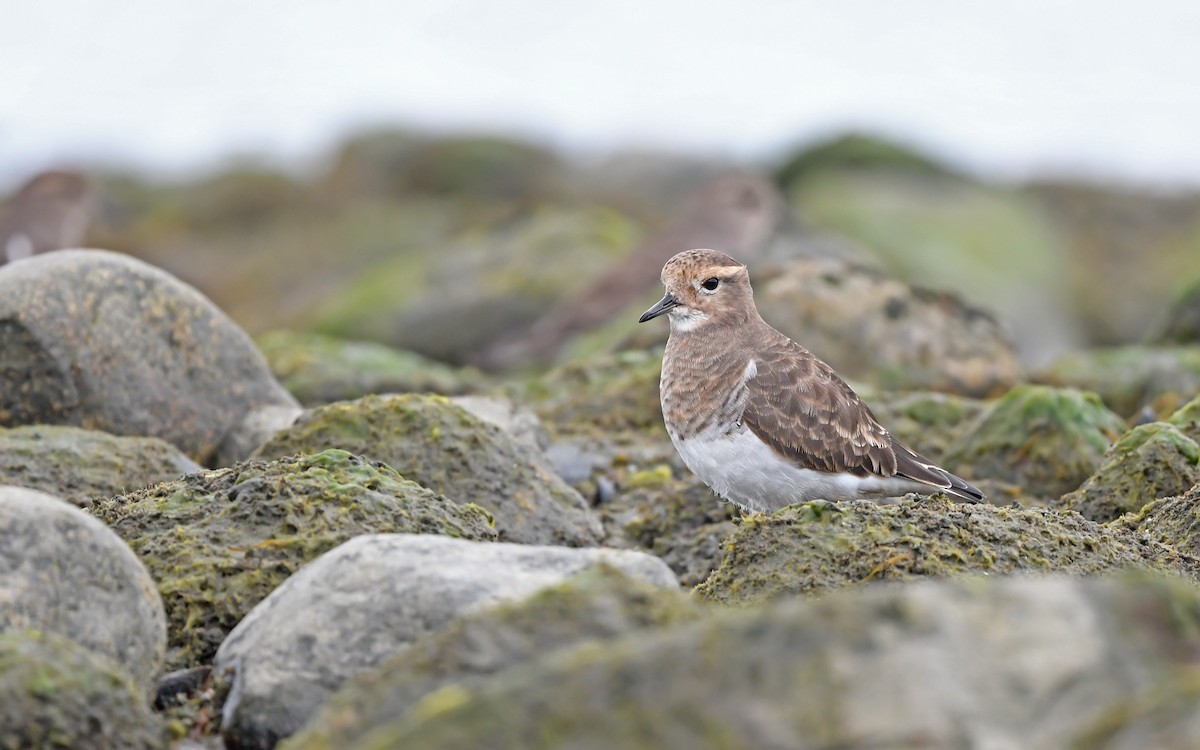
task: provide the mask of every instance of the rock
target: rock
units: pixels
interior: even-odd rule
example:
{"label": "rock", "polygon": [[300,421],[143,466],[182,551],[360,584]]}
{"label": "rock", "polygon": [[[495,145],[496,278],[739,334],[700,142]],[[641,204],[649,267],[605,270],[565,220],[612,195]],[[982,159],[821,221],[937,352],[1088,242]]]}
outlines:
{"label": "rock", "polygon": [[1044,573],[1092,574],[1117,569],[1135,567],[1200,574],[1200,560],[1133,533],[1108,529],[1070,512],[1047,509],[945,503],[942,499],[911,497],[890,506],[867,502],[815,503],[791,506],[769,516],[755,514],[743,519],[736,533],[728,540],[720,567],[696,591],[701,597],[732,604],[749,604],[801,593],[808,593],[878,581],[985,574]]}
{"label": "rock", "polygon": [[1151,539],[1166,544],[1188,555],[1200,556],[1200,526],[1195,522],[1200,513],[1200,486],[1194,486],[1184,494],[1174,497],[1161,498],[1147,504],[1138,512],[1122,516],[1109,524],[1116,528],[1129,530],[1147,535]]}
{"label": "rock", "polygon": [[106,497],[155,483],[174,479],[200,469],[198,465],[170,444],[157,438],[123,437],[66,426],[38,425],[0,429],[0,485],[14,485],[39,490],[62,498],[80,507],[88,506],[94,497]]}
{"label": "rock", "polygon": [[150,709],[143,689],[115,664],[72,640],[50,632],[18,631],[0,633],[0,738],[5,748],[85,748],[97,750],[156,750],[168,746],[160,720]]}
{"label": "rock", "polygon": [[314,750],[343,747],[359,741],[377,726],[397,720],[422,697],[447,685],[475,685],[491,674],[537,659],[553,651],[579,644],[610,640],[625,634],[696,621],[707,609],[687,594],[632,580],[612,569],[596,566],[522,600],[465,615],[438,632],[423,637],[376,668],[352,677],[330,698],[304,729],[283,745],[290,750]]}
{"label": "rock", "polygon": [[[1146,729],[1146,718],[1114,711],[1136,699],[1146,700],[1195,670],[1200,597],[1195,587],[1175,580],[1140,576],[1112,580],[1012,579],[959,582],[933,581],[836,593],[816,601],[793,601],[549,654],[530,665],[501,672],[481,683],[451,685],[429,694],[405,714],[375,728],[366,738],[338,747],[350,750],[385,747],[456,748],[715,748],[812,750],[835,747],[1014,748],[1049,750],[1077,746],[1101,724],[1110,728],[1124,717]],[[1194,690],[1174,694],[1187,702],[1178,712],[1199,710]]]}
{"label": "rock", "polygon": [[967,479],[999,479],[1017,484],[1030,494],[1046,498],[1056,498],[1080,486],[1099,466],[1104,453],[1112,442],[1125,432],[1125,422],[1106,408],[1095,394],[1044,386],[1018,386],[994,403],[944,455],[944,465],[961,468]]}
{"label": "rock", "polygon": [[654,557],[633,551],[474,543],[432,536],[382,535],[359,536],[306,566],[263,601],[232,631],[217,653],[216,668],[235,670],[234,687],[225,705],[222,727],[228,743],[241,748],[266,748],[293,732],[346,679],[373,666],[412,643],[418,636],[437,631],[462,614],[504,601],[523,598],[593,564],[604,563],[654,585],[672,587],[678,585],[666,565]]}
{"label": "rock", "polygon": [[480,419],[498,426],[520,443],[533,450],[542,451],[548,446],[548,438],[536,414],[506,398],[476,395],[451,397],[450,401]]}
{"label": "rock", "polygon": [[44,254],[0,268],[0,349],[5,355],[0,370],[0,425],[65,424],[122,435],[159,437],[170,442],[202,465],[209,461],[222,437],[251,410],[263,406],[296,404],[272,376],[247,335],[197,291],[160,270],[129,257],[97,250],[68,250]]}
{"label": "rock", "polygon": [[1148,406],[1152,412],[1158,412],[1161,404],[1173,409],[1200,391],[1200,346],[1165,346],[1132,345],[1069,353],[1059,358],[1033,377],[1037,382],[1073,387],[1096,392],[1113,411],[1125,416],[1134,416]]}
{"label": "rock", "polygon": [[[360,281],[351,284],[320,311],[316,326],[324,333],[351,339],[375,340],[445,362],[458,364],[470,362],[488,345],[515,330],[525,328],[555,302],[576,293],[630,251],[639,237],[639,228],[623,215],[604,208],[537,208],[488,217],[451,238],[442,238],[409,248],[386,264],[373,263]],[[570,263],[563,263],[563,248],[570,248]]]}
{"label": "rock", "polygon": [[685,470],[676,479],[670,466],[660,465],[651,469],[626,473],[619,478],[619,489],[611,500],[598,506],[607,533],[606,544],[642,549],[660,558],[670,566],[684,586],[694,586],[704,581],[720,564],[725,542],[735,531],[734,518],[741,516],[735,506],[717,497],[701,480]]}
{"label": "rock", "polygon": [[58,634],[123,666],[147,695],[163,664],[166,635],[163,605],[148,572],[119,537],[98,521],[58,498],[26,488],[0,487],[0,631],[35,630]]}
{"label": "rock", "polygon": [[873,394],[864,390],[859,392],[878,419],[898,440],[920,454],[931,457],[941,457],[971,426],[981,414],[987,410],[987,404],[983,401],[950,394],[920,391],[901,393]]}
{"label": "rock", "polygon": [[1200,394],[1168,417],[1167,421],[1178,428],[1185,435],[1200,444]]}
{"label": "rock", "polygon": [[299,406],[266,406],[251,411],[221,439],[212,462],[214,467],[228,467],[249,458],[264,444],[278,432],[291,426],[304,412]]}
{"label": "rock", "polygon": [[170,668],[190,667],[209,660],[227,633],[261,600],[302,565],[352,537],[373,532],[418,532],[487,540],[496,538],[487,514],[476,506],[460,505],[404,479],[393,470],[337,449],[306,456],[247,462],[232,468],[202,472],[95,504],[91,511],[124,539],[148,567],[157,582],[165,604],[169,626]]}
{"label": "rock", "polygon": [[540,452],[521,444],[502,429],[471,414],[441,396],[409,394],[396,396],[368,396],[356,401],[331,404],[308,411],[292,427],[277,434],[255,454],[264,459],[337,447],[388,463],[405,477],[458,502],[478,504],[493,514],[501,540],[540,544],[588,545],[599,541],[602,531],[583,499],[557,476]]}
{"label": "rock", "polygon": [[479,391],[484,384],[483,374],[470,368],[456,368],[436,362],[413,352],[398,350],[376,342],[343,340],[319,334],[277,330],[258,336],[257,343],[275,376],[290,393],[306,406],[356,399],[368,394],[423,392],[456,395]]}
{"label": "rock", "polygon": [[600,355],[554,369],[530,384],[525,394],[543,421],[559,434],[598,434],[610,435],[615,432],[633,431],[665,437],[659,394],[659,379],[663,352],[628,351],[620,354]]}
{"label": "rock", "polygon": [[962,303],[955,295],[912,287],[877,270],[834,259],[802,259],[786,263],[773,272],[753,274],[756,303],[764,319],[834,366],[843,376],[867,380],[886,388],[941,390],[973,396],[994,394],[1012,387],[1022,375],[1015,350],[991,315]]}
{"label": "rock", "polygon": [[1158,498],[1183,494],[1200,481],[1200,446],[1169,423],[1156,422],[1139,426],[1128,432],[1107,450],[1098,469],[1081,487],[1061,498],[1063,506],[1078,512],[1088,519],[1102,523],[1141,509],[1145,504]]}
{"label": "rock", "polygon": [[1200,282],[1194,284],[1172,304],[1165,320],[1152,338],[1153,343],[1195,345],[1200,344]]}

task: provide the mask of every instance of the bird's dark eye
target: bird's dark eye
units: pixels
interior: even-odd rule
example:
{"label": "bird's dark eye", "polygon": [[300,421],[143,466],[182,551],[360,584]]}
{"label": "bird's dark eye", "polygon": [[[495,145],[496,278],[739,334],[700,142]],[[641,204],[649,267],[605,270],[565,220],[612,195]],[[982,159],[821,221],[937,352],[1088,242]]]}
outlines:
{"label": "bird's dark eye", "polygon": [[707,290],[712,291],[718,287],[719,283],[719,278],[713,277],[708,279],[702,283],[702,287]]}

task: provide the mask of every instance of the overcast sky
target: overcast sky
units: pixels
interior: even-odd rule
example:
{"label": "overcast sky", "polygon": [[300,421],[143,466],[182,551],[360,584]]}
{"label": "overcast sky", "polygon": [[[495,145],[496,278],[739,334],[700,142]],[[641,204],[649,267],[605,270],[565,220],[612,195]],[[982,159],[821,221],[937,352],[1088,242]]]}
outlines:
{"label": "overcast sky", "polygon": [[787,146],[845,127],[870,128],[911,140],[984,172],[1013,177],[1045,169],[1200,187],[1200,2],[1030,0],[984,2],[639,0],[531,2],[480,0],[303,3],[299,0],[42,0],[7,4],[0,53],[0,188],[43,166],[80,159],[102,159],[168,170],[203,167],[235,154],[264,153],[286,164],[299,164],[356,126],[388,122],[442,128],[496,129],[527,134],[564,148],[601,149],[629,143],[751,158],[768,156]]}

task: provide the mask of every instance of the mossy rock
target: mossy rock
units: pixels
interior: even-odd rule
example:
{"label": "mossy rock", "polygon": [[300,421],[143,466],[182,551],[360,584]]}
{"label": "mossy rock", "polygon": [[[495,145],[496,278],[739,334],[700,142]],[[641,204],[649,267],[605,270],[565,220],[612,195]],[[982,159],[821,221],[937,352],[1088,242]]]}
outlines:
{"label": "mossy rock", "polygon": [[159,718],[151,711],[144,694],[118,666],[62,636],[34,631],[0,632],[0,748],[87,748],[91,750],[148,750],[166,747],[166,736]]}
{"label": "mossy rock", "polygon": [[602,530],[581,496],[559,478],[538,451],[520,443],[498,426],[482,420],[442,396],[409,394],[389,396],[368,396],[355,401],[330,404],[307,411],[293,426],[278,433],[258,450],[255,457],[272,458],[301,453],[314,453],[334,446],[384,462],[406,477],[459,503],[475,503],[492,513],[502,541],[580,546],[598,543]]}
{"label": "mossy rock", "polygon": [[1097,395],[1076,390],[1038,386],[1020,386],[1012,390],[992,405],[943,456],[946,465],[960,468],[968,479],[993,479],[1015,483],[1031,495],[1055,499],[1080,486],[1097,468],[1105,451],[1125,430],[1125,422],[1105,407]]}
{"label": "mossy rock", "polygon": [[1159,343],[1189,344],[1194,345],[1200,344],[1200,282],[1194,284],[1181,295],[1171,307],[1166,319],[1153,339]]}
{"label": "mossy rock", "polygon": [[631,431],[665,436],[659,393],[662,352],[629,351],[623,353],[597,356],[564,365],[529,383],[525,390],[525,397],[532,401],[538,416],[560,435],[592,435]]}
{"label": "mossy rock", "polygon": [[1200,443],[1200,395],[1198,395],[1189,402],[1168,417],[1167,421],[1178,428],[1186,436]]}
{"label": "mossy rock", "polygon": [[727,541],[721,566],[696,591],[702,598],[733,604],[752,604],[789,595],[817,592],[871,582],[984,574],[1045,573],[1091,574],[1123,568],[1141,568],[1199,573],[1200,560],[1128,532],[1110,530],[1070,512],[1047,509],[958,504],[910,495],[894,505],[881,505],[860,501],[833,504],[817,502],[788,507],[772,515],[753,514],[743,519],[736,533]]}
{"label": "mossy rock", "polygon": [[376,669],[350,679],[322,708],[303,731],[279,746],[287,750],[329,750],[346,747],[370,735],[375,728],[395,721],[426,695],[446,686],[455,689],[479,683],[483,678],[514,666],[531,662],[551,652],[576,645],[610,640],[630,633],[697,621],[708,608],[682,591],[664,589],[631,579],[610,567],[596,566],[522,601],[466,615],[442,631],[422,639]]}
{"label": "mossy rock", "polygon": [[174,478],[199,470],[199,466],[174,446],[158,438],[120,436],[68,426],[36,425],[0,430],[0,485],[13,485],[31,488],[57,496],[81,507],[87,506],[95,497],[107,497]]}
{"label": "mossy rock", "polygon": [[[924,391],[872,395],[859,391],[878,419],[899,441],[921,454],[934,458],[943,456],[951,445],[966,432],[988,406],[984,401],[950,394]],[[959,467],[944,465],[948,470],[955,471]]]}
{"label": "mossy rock", "polygon": [[319,334],[277,330],[258,336],[256,343],[265,356],[274,375],[288,391],[306,406],[310,406],[358,398],[368,394],[418,392],[430,392],[445,395],[460,395],[477,391],[485,384],[482,374],[471,368],[454,368],[411,352],[395,349],[376,342],[344,340]]}
{"label": "mossy rock", "polygon": [[1139,426],[1128,432],[1108,449],[1097,472],[1087,479],[1083,486],[1062,498],[1062,505],[1098,522],[1107,522],[1127,513],[1138,511],[1147,503],[1158,498],[1183,494],[1200,481],[1200,446],[1172,424],[1156,422]]}
{"label": "mossy rock", "polygon": [[1176,407],[1200,391],[1200,346],[1170,346],[1130,345],[1070,353],[1055,361],[1034,377],[1037,381],[1054,385],[1074,387],[1097,393],[1111,409],[1119,414],[1132,417],[1148,407],[1157,414],[1160,404]]}
{"label": "mossy rock", "polygon": [[1124,576],[1106,580],[1026,579],[931,581],[835,593],[817,600],[794,600],[555,652],[476,684],[451,684],[426,696],[410,710],[340,748],[355,750],[394,748],[592,748],[746,750],[857,748],[954,748],[978,746],[981,737],[998,747],[1063,748],[1105,719],[1110,729],[1120,707],[1189,675],[1200,628],[1200,597],[1195,586],[1160,576]]}
{"label": "mossy rock", "polygon": [[659,466],[629,474],[620,480],[621,488],[612,500],[601,505],[599,511],[608,533],[606,543],[642,549],[663,559],[679,577],[682,585],[693,586],[705,580],[719,564],[723,553],[723,543],[735,530],[733,519],[740,515],[735,506],[719,498],[701,481],[689,472],[676,479],[668,465]]}
{"label": "mossy rock", "polygon": [[1122,516],[1111,523],[1113,527],[1130,530],[1147,535],[1152,539],[1170,546],[1186,554],[1200,556],[1200,485],[1193,487],[1185,493],[1175,497],[1161,498],[1147,504],[1138,512]]}
{"label": "mossy rock", "polygon": [[364,534],[398,532],[441,534],[473,540],[493,540],[497,537],[488,514],[476,505],[460,505],[407,480],[391,468],[339,450],[327,450],[313,455],[246,462],[231,468],[202,472],[97,503],[91,510],[129,544],[156,581],[166,609],[168,624],[168,666],[177,669],[209,661],[227,633],[259,602],[302,565],[354,537]]}

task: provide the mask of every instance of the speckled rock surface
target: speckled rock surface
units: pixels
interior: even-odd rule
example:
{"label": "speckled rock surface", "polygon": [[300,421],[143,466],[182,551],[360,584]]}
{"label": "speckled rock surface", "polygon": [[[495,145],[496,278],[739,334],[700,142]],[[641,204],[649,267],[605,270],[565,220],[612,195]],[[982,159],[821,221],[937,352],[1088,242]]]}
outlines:
{"label": "speckled rock surface", "polygon": [[0,630],[35,630],[62,635],[124,667],[147,695],[163,664],[166,635],[163,605],[147,570],[118,536],[95,519],[57,497],[24,488],[0,487]]}
{"label": "speckled rock surface", "polygon": [[1045,386],[1018,386],[995,402],[942,457],[944,465],[961,468],[966,479],[997,479],[1017,484],[1031,495],[1053,499],[1079,487],[1098,467],[1104,453],[1125,431],[1124,421],[1107,409],[1095,394]]}
{"label": "speckled rock surface", "polygon": [[774,271],[752,274],[756,303],[764,319],[834,366],[845,377],[860,378],[885,388],[928,389],[980,396],[1002,392],[1019,381],[1022,371],[1014,348],[991,315],[969,306],[953,294],[919,289],[875,270],[835,259],[802,259],[790,261]]}
{"label": "speckled rock surface", "polygon": [[581,572],[561,584],[541,591],[524,600],[465,615],[440,631],[419,639],[410,647],[376,668],[352,678],[330,698],[302,732],[281,745],[286,750],[330,750],[343,747],[369,734],[376,727],[399,718],[422,697],[446,685],[470,684],[515,665],[530,662],[553,651],[578,644],[610,640],[629,633],[695,621],[708,609],[682,591],[666,589],[628,578],[615,569],[599,566]]}
{"label": "speckled rock surface", "polygon": [[234,688],[225,705],[222,732],[240,748],[265,748],[295,731],[344,680],[373,666],[412,643],[417,637],[438,630],[459,615],[508,600],[520,599],[594,564],[603,563],[658,586],[677,587],[677,581],[663,561],[640,552],[591,548],[580,549],[514,544],[486,544],[429,535],[388,534],[358,537],[301,569],[264,600],[232,631],[217,653],[217,669],[235,669]]}
{"label": "speckled rock surface", "polygon": [[52,633],[32,631],[0,632],[0,746],[7,748],[85,748],[97,750],[152,750],[168,746],[160,719],[150,710],[145,694],[116,664],[82,647],[74,641]]}
{"label": "speckled rock surface", "polygon": [[172,480],[201,468],[169,443],[155,438],[123,437],[68,426],[36,425],[0,430],[0,484],[28,487],[55,495],[81,507],[88,505],[93,498],[114,495],[159,482]]}
{"label": "speckled rock surface", "polygon": [[493,514],[501,540],[538,544],[588,545],[600,541],[602,530],[581,496],[558,477],[540,452],[522,444],[498,426],[476,417],[442,396],[409,394],[396,396],[368,396],[354,402],[341,402],[311,409],[288,429],[280,432],[256,453],[259,458],[272,458],[338,447],[389,464],[407,478],[459,502],[477,504]]}
{"label": "speckled rock surface", "polygon": [[374,464],[343,451],[331,450],[309,456],[247,462],[232,468],[203,472],[98,503],[91,510],[128,543],[152,573],[166,606],[169,630],[168,664],[175,669],[208,661],[228,632],[262,599],[302,565],[354,536],[382,531],[442,534],[484,540],[496,538],[487,513],[478,507],[455,503],[405,479],[387,466]]}
{"label": "speckled rock surface", "polygon": [[1048,573],[1092,574],[1124,568],[1146,568],[1200,575],[1200,560],[1126,530],[1106,528],[1070,512],[1047,509],[958,504],[911,495],[894,505],[878,505],[870,502],[812,503],[786,508],[772,515],[754,514],[743,519],[736,533],[728,540],[720,567],[696,590],[701,597],[731,604],[749,604],[797,594],[818,592],[872,582],[983,574]]}
{"label": "speckled rock surface", "polygon": [[1136,512],[1148,503],[1158,498],[1181,495],[1200,482],[1200,446],[1169,423],[1155,422],[1138,426],[1124,435],[1106,451],[1099,468],[1081,487],[1062,498],[1062,505],[1098,522],[1110,521],[1125,513]]}
{"label": "speckled rock surface", "polygon": [[292,398],[275,380],[248,335],[200,293],[165,272],[127,256],[96,250],[63,250],[0,267],[0,381],[0,427],[39,423],[73,425],[120,435],[153,436],[169,441],[202,465],[209,461],[221,437],[250,410],[261,406],[295,404]]}
{"label": "speckled rock surface", "polygon": [[[1152,697],[1194,670],[1200,639],[1200,596],[1194,586],[1169,579],[1137,577],[1092,581],[1055,578],[957,582],[933,581],[839,593],[814,601],[793,601],[551,654],[478,684],[450,685],[427,696],[406,713],[344,748],[355,750],[395,747],[446,748],[702,748],[750,750],[854,748],[1017,748],[1039,750],[1084,747],[1099,725],[1109,730],[1144,719],[1115,710]],[[1196,692],[1171,694],[1196,712]]]}

